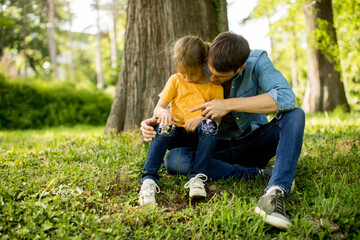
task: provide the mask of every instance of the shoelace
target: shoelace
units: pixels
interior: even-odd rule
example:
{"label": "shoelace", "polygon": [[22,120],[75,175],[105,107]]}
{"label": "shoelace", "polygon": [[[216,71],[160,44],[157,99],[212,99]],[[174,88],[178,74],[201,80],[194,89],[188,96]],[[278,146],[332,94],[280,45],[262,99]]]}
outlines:
{"label": "shoelace", "polygon": [[[194,177],[189,180],[184,186],[184,188],[191,188],[195,185],[200,183],[203,184],[203,182],[207,181],[208,177],[204,174],[200,173],[201,174],[198,174]],[[205,178],[205,180],[201,179],[204,178]]]}
{"label": "shoelace", "polygon": [[272,175],[273,168],[269,169],[271,168],[266,168],[262,169],[259,169],[259,174],[264,177],[269,179],[273,176]]}
{"label": "shoelace", "polygon": [[151,182],[144,186],[144,189],[141,190],[142,195],[146,195],[148,196],[155,192],[158,193],[160,193],[160,189],[156,183],[155,182]]}
{"label": "shoelace", "polygon": [[281,193],[276,193],[276,194],[273,201],[275,202],[275,212],[277,212],[283,215],[286,215],[285,208],[284,209],[285,204],[284,195]]}

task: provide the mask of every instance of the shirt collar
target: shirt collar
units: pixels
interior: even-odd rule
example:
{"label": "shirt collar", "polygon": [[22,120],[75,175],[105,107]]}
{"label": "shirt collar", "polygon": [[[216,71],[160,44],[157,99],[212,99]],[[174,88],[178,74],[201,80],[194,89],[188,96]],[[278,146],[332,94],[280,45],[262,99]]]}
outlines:
{"label": "shirt collar", "polygon": [[231,81],[239,78],[242,77],[243,71],[245,70],[242,70],[242,71],[234,75],[232,79],[231,80]]}
{"label": "shirt collar", "polygon": [[207,76],[210,76],[210,72],[207,66],[203,67],[204,71],[209,75]]}

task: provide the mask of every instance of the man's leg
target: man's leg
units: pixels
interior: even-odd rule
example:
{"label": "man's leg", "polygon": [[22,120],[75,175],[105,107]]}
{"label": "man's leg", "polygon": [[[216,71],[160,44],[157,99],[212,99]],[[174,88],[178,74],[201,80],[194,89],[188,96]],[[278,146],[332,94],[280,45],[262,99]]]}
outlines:
{"label": "man's leg", "polygon": [[[305,119],[304,113],[301,109],[297,108],[292,111],[284,113],[280,120],[274,119],[270,122],[260,127],[247,136],[239,140],[228,141],[226,140],[218,140],[213,159],[210,163],[208,170],[209,177],[213,178],[214,180],[224,178],[234,177],[235,178],[248,176],[257,174],[256,168],[264,168],[268,163],[272,157],[276,156],[275,165],[272,177],[267,188],[278,185],[285,191],[288,196],[291,187],[301,149]],[[165,167],[169,173],[173,173],[188,174],[192,167],[195,156],[195,148],[173,148],[167,155],[165,159]]]}
{"label": "man's leg", "polygon": [[[212,160],[208,171],[214,179],[230,176],[240,176],[239,172],[244,172],[247,168],[240,169],[238,165],[250,168],[262,168],[266,166],[271,158],[276,155],[275,166],[270,180],[266,191],[270,196],[264,196],[260,199],[258,209],[263,212],[257,212],[265,217],[265,221],[279,228],[286,229],[290,221],[286,216],[284,203],[286,198],[289,194],[294,177],[299,156],[301,151],[304,127],[305,125],[305,115],[302,109],[296,108],[294,110],[284,113],[280,119],[275,119],[257,129],[249,135],[240,140],[230,141],[218,141],[217,148],[213,157],[222,161]],[[182,153],[177,149],[173,149],[168,155],[166,161],[170,159],[167,170],[169,171],[169,166],[176,166],[175,161],[181,163],[183,159],[186,159],[186,166],[190,168],[192,164],[191,160],[193,159],[190,148]],[[267,209],[261,210],[261,205]],[[213,174],[211,169],[215,169]],[[268,206],[272,203],[271,207]]]}
{"label": "man's leg", "polygon": [[[178,174],[185,175],[189,174],[191,170],[195,160],[196,149],[191,147],[178,147],[180,148],[175,148],[169,151],[166,156],[164,161],[167,172],[171,174]],[[224,179],[231,178],[244,178],[246,179],[257,174],[256,168],[247,168],[240,166],[236,164],[230,164],[223,161],[211,159],[208,166],[207,175],[210,178],[214,180]]]}
{"label": "man's leg", "polygon": [[292,111],[288,112],[283,115],[279,121],[280,134],[279,135],[279,141],[276,152],[275,166],[273,172],[273,174],[269,182],[266,190],[274,186],[279,186],[283,190],[284,190],[287,196],[289,195],[293,180],[294,180],[297,164],[299,159],[302,147],[303,140],[303,136],[305,124],[305,115],[302,109],[297,108]]}
{"label": "man's leg", "polygon": [[256,213],[260,214],[267,223],[283,230],[287,230],[291,222],[286,214],[285,207],[285,201],[290,192],[291,186],[294,178],[299,156],[301,151],[305,121],[305,114],[301,109],[297,108],[292,111],[283,114],[280,120],[276,120],[273,122],[278,122],[279,136],[279,140],[276,152],[275,167],[274,167],[272,176],[265,191],[265,194],[261,197],[255,210]]}
{"label": "man's leg", "polygon": [[280,119],[274,119],[270,122],[260,127],[247,136],[239,140],[227,141],[218,141],[217,149],[214,155],[214,158],[233,164],[237,164],[246,167],[251,167],[264,168],[273,156],[276,156],[274,169],[267,189],[273,186],[278,186],[288,195],[290,191],[295,174],[296,168],[302,145],[303,134],[305,122],[305,116],[303,110],[296,108],[294,110],[284,113]]}

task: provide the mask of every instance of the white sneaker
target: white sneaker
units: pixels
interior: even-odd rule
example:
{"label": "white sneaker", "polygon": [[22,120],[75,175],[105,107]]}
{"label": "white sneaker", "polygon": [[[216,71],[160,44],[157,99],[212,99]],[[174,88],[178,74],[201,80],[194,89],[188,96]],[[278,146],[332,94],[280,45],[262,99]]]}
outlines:
{"label": "white sneaker", "polygon": [[156,183],[151,179],[145,179],[141,187],[141,189],[139,193],[139,200],[140,206],[144,206],[148,204],[156,204],[155,195],[155,193],[160,193],[160,189]]}
{"label": "white sneaker", "polygon": [[[208,179],[206,175],[201,173],[199,174],[189,180],[184,186],[184,188],[188,188],[190,189],[189,196],[192,198],[199,198],[206,197],[206,191],[204,186],[204,182]],[[205,178],[205,180],[204,180],[200,178]]]}

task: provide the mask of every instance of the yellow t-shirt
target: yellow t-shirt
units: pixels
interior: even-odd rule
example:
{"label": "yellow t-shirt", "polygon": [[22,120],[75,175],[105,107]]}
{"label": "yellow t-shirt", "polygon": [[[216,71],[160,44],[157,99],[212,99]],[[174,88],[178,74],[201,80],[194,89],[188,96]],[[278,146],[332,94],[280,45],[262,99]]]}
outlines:
{"label": "yellow t-shirt", "polygon": [[214,99],[223,99],[223,89],[221,85],[216,85],[211,82],[204,84],[199,84],[189,83],[179,74],[175,74],[170,77],[165,86],[163,90],[158,96],[170,104],[170,111],[174,116],[176,118],[180,120],[180,122],[175,124],[179,126],[185,124],[189,120],[201,116],[201,110],[192,113],[188,112],[195,107],[203,104]]}

